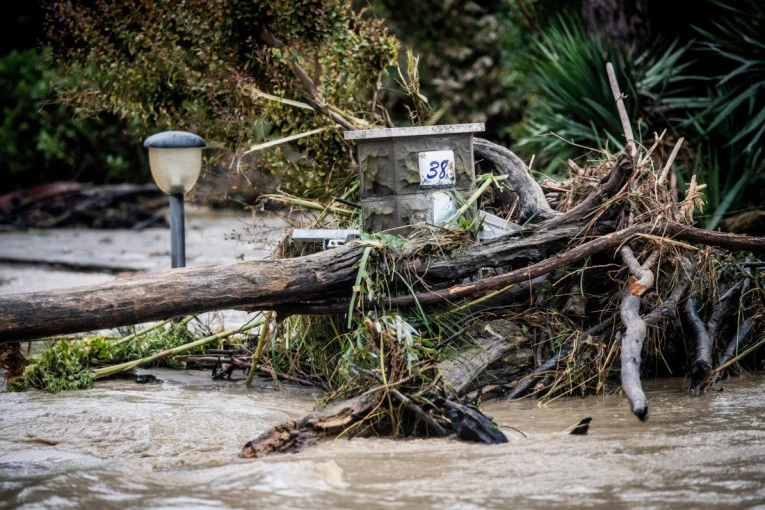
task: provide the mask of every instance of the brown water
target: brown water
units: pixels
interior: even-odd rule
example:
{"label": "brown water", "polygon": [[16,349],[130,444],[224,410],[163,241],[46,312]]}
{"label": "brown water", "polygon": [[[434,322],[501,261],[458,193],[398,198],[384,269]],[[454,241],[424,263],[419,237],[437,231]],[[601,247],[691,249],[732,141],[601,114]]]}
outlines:
{"label": "brown water", "polygon": [[[0,395],[0,508],[269,508],[325,508],[410,507],[466,508],[503,507],[536,508],[580,506],[662,508],[765,507],[765,375],[740,378],[726,383],[726,391],[694,399],[686,397],[679,379],[646,383],[653,413],[648,424],[632,418],[626,402],[617,396],[559,400],[541,409],[532,402],[490,403],[483,408],[499,422],[521,429],[528,437],[508,428],[509,444],[486,446],[441,439],[395,441],[384,439],[335,440],[298,454],[251,461],[236,458],[241,445],[276,423],[301,416],[313,407],[314,392],[274,387],[270,382],[248,391],[242,383],[212,382],[206,372],[154,371],[164,382],[142,386],[126,381],[98,382],[96,389],[50,395],[37,392]],[[586,416],[594,417],[589,436],[570,436],[561,431]]]}

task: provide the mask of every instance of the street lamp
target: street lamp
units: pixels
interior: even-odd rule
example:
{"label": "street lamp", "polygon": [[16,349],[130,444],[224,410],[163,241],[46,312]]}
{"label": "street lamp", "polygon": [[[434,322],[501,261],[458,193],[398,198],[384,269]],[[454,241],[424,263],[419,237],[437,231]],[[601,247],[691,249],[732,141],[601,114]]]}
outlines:
{"label": "street lamp", "polygon": [[198,179],[201,168],[202,150],[206,145],[205,140],[194,134],[181,131],[168,131],[155,134],[145,140],[144,146],[149,149],[149,160],[152,176],[161,190],[169,195],[170,211],[171,246],[171,256],[172,268],[185,267],[184,194],[192,189]]}

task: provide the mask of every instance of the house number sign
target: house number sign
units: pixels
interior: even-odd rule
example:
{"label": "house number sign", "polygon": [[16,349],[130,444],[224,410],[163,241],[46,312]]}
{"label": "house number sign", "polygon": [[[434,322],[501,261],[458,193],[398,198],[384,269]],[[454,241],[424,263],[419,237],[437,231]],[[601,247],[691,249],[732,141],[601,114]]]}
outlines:
{"label": "house number sign", "polygon": [[418,153],[419,170],[420,178],[420,188],[455,186],[456,182],[454,158],[454,154],[452,150],[422,152]]}

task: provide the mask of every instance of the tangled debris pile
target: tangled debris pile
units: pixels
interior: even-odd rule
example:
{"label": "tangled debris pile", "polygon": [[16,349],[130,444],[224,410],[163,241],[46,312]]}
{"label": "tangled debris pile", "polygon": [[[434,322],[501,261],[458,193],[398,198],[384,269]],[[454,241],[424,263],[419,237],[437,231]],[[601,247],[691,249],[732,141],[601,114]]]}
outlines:
{"label": "tangled debris pile", "polygon": [[[656,167],[655,153],[663,134],[648,148],[636,147],[614,78],[612,83],[628,141],[624,152],[614,156],[601,152],[583,168],[569,161],[570,179],[547,186],[548,195],[531,179],[529,170],[512,153],[487,141],[475,140],[476,153],[506,174],[519,203],[511,205],[523,227],[518,233],[481,244],[469,241],[469,230],[447,231],[422,225],[405,244],[382,235],[367,239],[350,303],[338,304],[336,300],[281,308],[282,319],[272,333],[272,347],[292,368],[331,387],[327,401],[349,398],[297,422],[278,425],[244,446],[241,456],[251,457],[296,450],[325,437],[377,434],[442,436],[451,430],[464,439],[493,443],[505,438],[478,410],[464,404],[488,397],[519,398],[529,393],[544,398],[613,390],[614,373],[620,368],[621,386],[639,420],[648,420],[649,406],[640,381],[643,354],[668,373],[691,373],[691,394],[698,395],[720,379],[734,357],[740,361],[764,344],[762,318],[764,298],[762,281],[751,266],[760,264],[739,250],[763,251],[763,240],[702,231],[692,227],[694,211],[703,207],[702,187],[692,180],[683,201],[675,202],[666,182],[682,138],[662,167]],[[339,313],[348,305],[348,317],[305,318],[304,313]],[[480,279],[477,274],[488,271],[494,275]]]}
{"label": "tangled debris pile", "polygon": [[[691,374],[691,390],[697,395],[714,383],[730,365],[732,352],[739,361],[763,345],[763,286],[753,258],[739,250],[748,249],[763,253],[763,240],[703,231],[691,227],[694,208],[701,206],[700,189],[692,184],[683,201],[675,204],[665,184],[667,167],[655,168],[651,147],[632,156],[604,154],[571,176],[550,198],[559,204],[554,214],[525,214],[548,218],[525,226],[519,233],[484,243],[471,242],[469,230],[446,231],[423,226],[405,242],[382,235],[363,238],[364,250],[351,300],[295,303],[277,310],[279,321],[270,331],[270,363],[328,387],[327,401],[347,399],[299,422],[279,425],[243,448],[242,456],[257,457],[276,451],[291,451],[326,436],[378,434],[439,436],[450,430],[464,434],[463,417],[475,410],[464,404],[484,398],[518,398],[530,394],[549,400],[557,396],[612,391],[620,369],[622,387],[638,419],[647,420],[649,407],[640,385],[641,361],[645,355],[660,373]],[[478,269],[493,276],[475,278]],[[326,313],[326,318],[305,314]]]}
{"label": "tangled debris pile", "polygon": [[[673,155],[659,166],[656,150],[663,141],[659,134],[649,148],[635,143],[621,108],[627,144],[623,152],[613,155],[600,151],[583,167],[569,161],[570,177],[566,182],[537,184],[525,164],[506,149],[484,140],[475,140],[475,155],[500,178],[489,178],[500,210],[523,227],[503,236],[479,243],[476,233],[480,218],[456,218],[452,228],[416,225],[407,240],[378,232],[334,249],[305,255],[284,244],[281,259],[207,268],[190,268],[162,275],[140,276],[92,288],[0,298],[0,341],[53,331],[66,332],[96,325],[109,327],[171,315],[234,307],[262,312],[260,333],[251,339],[245,352],[225,346],[184,361],[227,365],[224,374],[238,368],[270,374],[324,388],[329,406],[300,420],[276,426],[245,446],[240,455],[251,457],[296,450],[327,437],[370,435],[441,436],[454,432],[463,439],[494,443],[505,437],[474,405],[486,398],[519,398],[530,394],[548,400],[559,396],[612,391],[621,386],[636,417],[647,420],[650,406],[641,388],[640,372],[691,373],[691,393],[700,395],[738,362],[751,365],[765,341],[762,317],[765,298],[759,257],[765,252],[765,239],[693,228],[693,213],[703,205],[702,187],[692,180],[683,200],[677,203],[667,185]],[[324,208],[339,217],[355,217],[344,201]],[[87,317],[71,318],[66,314],[77,306],[90,311]],[[617,105],[623,100],[614,86]]]}

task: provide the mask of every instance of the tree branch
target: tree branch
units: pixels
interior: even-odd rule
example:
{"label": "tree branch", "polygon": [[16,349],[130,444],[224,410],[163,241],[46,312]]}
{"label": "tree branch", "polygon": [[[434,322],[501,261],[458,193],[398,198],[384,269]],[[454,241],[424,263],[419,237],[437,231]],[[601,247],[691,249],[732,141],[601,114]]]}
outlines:
{"label": "tree branch", "polygon": [[623,246],[620,252],[625,263],[638,281],[630,285],[623,291],[620,309],[622,323],[625,325],[625,331],[617,333],[621,343],[621,379],[624,392],[631,404],[633,413],[642,421],[646,421],[648,417],[648,403],[640,381],[640,369],[642,349],[646,334],[646,323],[640,315],[641,294],[653,285],[654,277],[653,272],[649,269],[653,256],[642,266],[638,263],[629,247]]}
{"label": "tree branch", "polygon": [[509,150],[501,146],[480,138],[475,138],[473,144],[475,154],[487,160],[507,175],[509,183],[519,198],[522,207],[520,218],[522,222],[537,223],[561,215],[557,211],[553,211],[546,199],[543,191],[539,184],[535,181],[528,168],[522,160]]}

